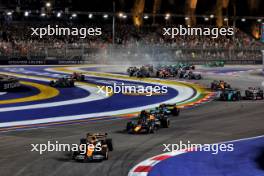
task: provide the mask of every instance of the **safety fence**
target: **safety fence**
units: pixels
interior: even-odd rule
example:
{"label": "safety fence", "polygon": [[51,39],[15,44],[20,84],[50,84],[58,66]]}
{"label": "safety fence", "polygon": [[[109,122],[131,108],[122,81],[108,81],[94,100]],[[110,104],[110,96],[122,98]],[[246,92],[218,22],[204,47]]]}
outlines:
{"label": "safety fence", "polygon": [[209,48],[169,47],[156,45],[152,46],[132,46],[128,47],[116,46],[105,46],[87,47],[83,44],[81,45],[73,45],[65,47],[34,46],[27,52],[23,53],[18,50],[14,49],[8,52],[0,52],[0,64],[30,64],[34,65],[43,64],[83,64],[87,63],[104,64],[124,64],[128,63],[132,64],[151,63],[156,64],[161,63],[165,63],[186,62],[196,64],[203,64],[214,61],[223,61],[227,64],[262,64],[262,51],[264,48],[213,48]]}

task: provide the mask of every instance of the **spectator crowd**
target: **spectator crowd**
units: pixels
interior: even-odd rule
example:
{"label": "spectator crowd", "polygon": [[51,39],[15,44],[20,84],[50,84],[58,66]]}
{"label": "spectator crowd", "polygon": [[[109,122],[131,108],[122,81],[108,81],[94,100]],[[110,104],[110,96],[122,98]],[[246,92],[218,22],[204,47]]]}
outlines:
{"label": "spectator crowd", "polygon": [[[113,47],[112,30],[112,25],[107,25],[95,26],[102,28],[102,36],[89,36],[83,39],[77,36],[46,36],[41,39],[35,36],[31,36],[31,27],[40,27],[48,24],[29,24],[20,22],[3,26],[0,26],[0,55],[10,55],[14,54],[24,56],[26,56],[32,53],[43,53],[49,49],[55,49],[60,50],[76,48],[89,49],[96,49],[119,48],[123,49],[138,48],[147,48],[152,47],[159,48],[163,48],[180,51],[182,52],[175,52],[178,57],[185,57],[194,58],[199,56],[202,57],[212,58],[216,57],[221,59],[229,57],[232,53],[236,55],[236,57],[246,58],[250,57],[255,58],[261,57],[259,50],[264,48],[262,43],[249,35],[236,28],[234,36],[220,36],[214,39],[208,36],[176,36],[174,39],[163,37],[162,26],[146,26],[139,28],[134,27],[130,25],[121,24],[115,25],[115,44]],[[75,27],[79,28],[88,26],[83,25],[69,24],[55,24],[60,26]],[[258,52],[251,52],[256,50]],[[200,52],[196,52],[197,49]],[[246,50],[252,50],[249,52]]]}

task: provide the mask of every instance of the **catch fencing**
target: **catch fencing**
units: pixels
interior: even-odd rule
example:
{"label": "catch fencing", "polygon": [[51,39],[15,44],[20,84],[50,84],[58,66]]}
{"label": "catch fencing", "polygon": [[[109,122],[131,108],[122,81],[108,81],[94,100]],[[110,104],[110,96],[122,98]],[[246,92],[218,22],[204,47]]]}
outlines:
{"label": "catch fencing", "polygon": [[0,64],[34,64],[32,65],[41,64],[91,64],[89,63],[98,64],[148,64],[152,63],[154,64],[165,63],[186,62],[194,64],[203,64],[214,61],[223,61],[227,64],[262,64],[262,52],[260,51],[264,49],[260,47],[258,48],[206,48],[176,47],[160,45],[146,46],[134,46],[112,45],[94,46],[92,47],[87,44],[81,43],[83,44],[70,44],[56,47],[45,44],[41,45],[30,45],[26,50],[12,49],[7,52],[0,51]]}

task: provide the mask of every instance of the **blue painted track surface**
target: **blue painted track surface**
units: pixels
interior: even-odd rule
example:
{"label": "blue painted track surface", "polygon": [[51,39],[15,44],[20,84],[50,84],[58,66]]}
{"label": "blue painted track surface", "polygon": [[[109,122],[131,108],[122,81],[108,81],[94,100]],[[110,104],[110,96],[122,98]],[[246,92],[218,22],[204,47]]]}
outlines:
{"label": "blue painted track surface", "polygon": [[[0,100],[8,100],[13,99],[22,98],[35,95],[41,92],[36,88],[31,86],[23,86],[23,91],[15,92],[14,91],[8,92],[7,93],[0,96]],[[0,106],[1,108],[1,104]]]}
{"label": "blue painted track surface", "polygon": [[149,176],[264,176],[264,170],[261,166],[260,159],[263,166],[264,154],[264,137],[259,137],[261,138],[249,139],[236,142],[233,142],[234,146],[234,152],[221,152],[216,155],[214,155],[209,152],[191,152],[176,156],[163,161],[154,166],[148,175]]}
{"label": "blue painted track surface", "polygon": [[[49,103],[54,102],[62,101],[71,100],[79,98],[83,98],[90,95],[90,92],[87,91],[77,87],[73,87],[75,88],[58,88],[58,89],[60,93],[59,95],[53,98],[49,99],[42,100],[38,100],[37,103]],[[25,86],[29,89],[26,91],[27,90],[20,92],[8,92],[8,93],[1,96],[1,100],[8,100],[13,99],[26,97],[38,94],[40,92],[38,89],[31,86]],[[35,100],[31,102],[26,102],[7,104],[2,104],[1,103],[0,108],[9,107],[13,107],[25,105],[31,105],[36,104]],[[50,85],[47,82],[39,81],[34,80],[34,81],[27,79],[21,79],[19,80],[25,81],[29,81],[40,84],[48,86]]]}
{"label": "blue painted track surface", "polygon": [[[7,122],[30,120],[49,118],[52,117],[78,115],[119,110],[138,107],[162,102],[170,99],[178,95],[178,91],[172,88],[168,88],[168,93],[164,95],[160,96],[154,96],[150,97],[146,96],[132,96],[120,94],[116,94],[112,96],[105,99],[93,101],[61,106],[32,109],[18,110],[14,111],[0,112],[0,123]],[[80,88],[64,88],[59,89],[60,93],[57,97],[52,98],[35,102],[29,102],[10,104],[6,104],[0,105],[0,108],[20,106],[23,105],[30,105],[38,103],[48,103],[74,99],[82,98],[89,95],[90,93]],[[128,81],[118,80],[106,78],[102,78],[86,76],[87,82],[92,84],[99,85],[111,85],[113,84],[107,84],[113,81],[116,82],[122,82],[128,84],[138,84],[146,86],[153,85],[148,83],[139,83],[132,81]],[[23,68],[26,70],[32,71],[40,73],[45,73],[56,74],[56,73],[44,70],[50,67],[21,67],[23,66],[13,69],[16,70]],[[47,85],[49,83],[47,82],[32,80],[30,81],[34,82]],[[28,74],[17,71],[17,73],[26,75]],[[37,76],[30,72],[28,75]],[[4,68],[1,68],[0,71],[9,72],[6,70],[1,70]],[[36,94],[37,90],[33,91],[33,93]],[[23,80],[29,81],[31,80],[24,79]],[[3,96],[7,96],[9,100],[8,94]]]}

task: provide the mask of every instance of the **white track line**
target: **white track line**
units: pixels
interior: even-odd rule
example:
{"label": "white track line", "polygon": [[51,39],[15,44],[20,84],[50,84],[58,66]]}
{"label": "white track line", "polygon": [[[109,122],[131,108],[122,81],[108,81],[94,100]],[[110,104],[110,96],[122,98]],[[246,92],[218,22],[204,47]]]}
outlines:
{"label": "white track line", "polygon": [[[53,117],[42,119],[31,120],[23,121],[12,122],[0,123],[0,127],[6,127],[22,125],[29,125],[43,123],[57,122],[62,121],[77,120],[91,118],[95,117],[110,116],[115,115],[132,113],[137,112],[143,109],[148,109],[153,108],[159,106],[160,103],[154,103],[156,104],[149,105],[133,108],[129,108],[121,110],[116,110],[112,111],[92,113],[79,115],[67,116]],[[177,101],[179,101],[178,96],[164,102],[165,103],[174,103]],[[193,91],[192,89],[189,90]],[[192,92],[191,95],[193,94]]]}
{"label": "white track line", "polygon": [[[168,86],[166,87],[171,88],[178,91],[178,95],[177,96],[173,98],[174,103],[178,103],[188,99],[188,100],[193,96],[194,92],[195,91],[191,88],[187,86],[183,85],[172,85],[164,83],[159,83],[153,82],[155,83],[146,82],[139,80],[131,80],[123,78],[111,78],[111,75],[110,78],[111,79],[123,81],[135,82],[140,83],[144,83],[158,85],[162,86],[163,85]],[[47,68],[49,69],[44,69],[51,72],[54,72],[63,74],[64,73],[65,75],[65,72],[56,70],[51,69],[53,68]],[[68,67],[69,70],[82,72],[84,70],[79,70],[79,68],[77,67],[72,68]],[[201,95],[200,94],[198,91],[197,94],[191,99],[194,99]],[[103,78],[102,76],[91,75],[94,77]],[[95,81],[99,81],[98,80],[91,78],[89,78],[89,80]],[[88,74],[84,74],[84,75],[88,76],[92,76],[90,75]],[[161,101],[160,103],[162,103]],[[165,101],[164,103],[166,103]],[[75,69],[76,68],[78,69]]]}
{"label": "white track line", "polygon": [[[20,110],[35,109],[51,107],[54,107],[67,105],[76,104],[93,101],[104,99],[108,97],[104,94],[99,94],[97,93],[98,89],[97,88],[79,84],[75,84],[78,85],[76,86],[87,91],[91,94],[83,98],[75,99],[71,100],[54,102],[50,103],[43,103],[31,105],[27,105],[12,107],[0,108],[0,112],[4,112]],[[51,80],[47,78],[41,78],[30,76],[30,78],[25,75],[26,76],[23,76],[21,75],[16,77],[24,78],[28,78],[28,79],[41,81],[48,82]]]}
{"label": "white track line", "polygon": [[[62,121],[77,120],[90,118],[106,116],[110,116],[115,115],[132,113],[137,112],[143,109],[148,109],[153,108],[158,106],[161,102],[158,103],[134,108],[130,108],[119,110],[109,111],[107,112],[83,114],[79,115],[65,116],[53,117],[42,119],[30,120],[22,121],[10,122],[0,123],[0,127],[6,127],[22,125],[29,125],[43,123],[58,122]],[[176,89],[179,93],[179,95],[166,101],[162,102],[163,103],[175,103],[183,101],[188,99],[192,97],[193,98],[191,99],[197,98],[200,94],[198,93],[193,97],[194,90],[192,88],[182,85],[184,86],[174,85],[169,85],[167,86]],[[15,110],[32,109],[32,105],[28,106],[12,107],[10,108],[18,108],[12,110]],[[46,106],[50,107],[50,105],[45,105],[37,104],[39,105],[34,105],[33,108],[48,107]],[[12,109],[4,109],[5,110],[0,109],[0,111],[4,112],[4,110],[9,111]],[[75,103],[80,103],[80,99]],[[37,80],[41,80],[40,78],[36,78]],[[54,107],[55,105],[59,106],[55,102]],[[161,85],[167,85],[165,84],[158,84]],[[96,98],[100,98],[102,97],[98,97]],[[43,80],[45,80],[44,77]],[[25,78],[27,77],[26,75]]]}

